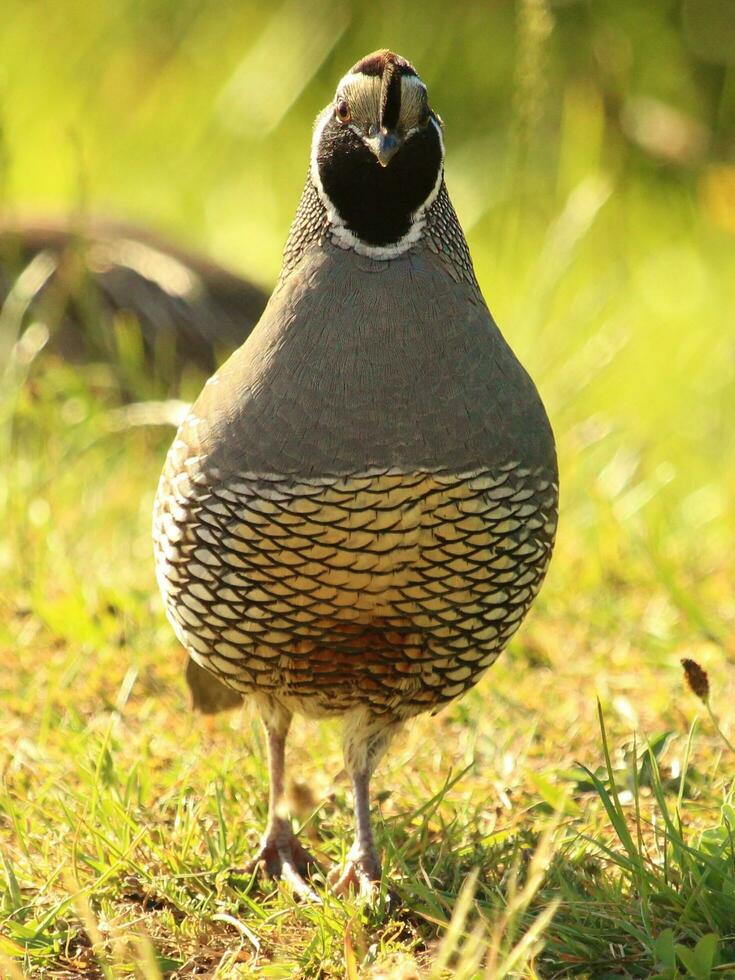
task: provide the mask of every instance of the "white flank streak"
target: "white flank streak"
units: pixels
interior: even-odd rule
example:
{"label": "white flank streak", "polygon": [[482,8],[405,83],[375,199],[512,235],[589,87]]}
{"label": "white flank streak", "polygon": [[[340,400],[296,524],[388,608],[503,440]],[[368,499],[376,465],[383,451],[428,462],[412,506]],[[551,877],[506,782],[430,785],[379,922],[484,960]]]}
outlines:
{"label": "white flank streak", "polygon": [[[375,246],[365,243],[349,229],[324,189],[319,173],[317,156],[320,140],[324,129],[334,113],[334,107],[330,104],[317,119],[312,140],[310,169],[312,182],[322,203],[326,209],[334,243],[340,247],[353,250],[360,255],[379,260],[387,260],[395,258],[414,246],[422,236],[426,221],[426,213],[436,198],[441,185],[443,174],[444,146],[441,128],[432,116],[431,122],[435,127],[439,136],[442,162],[433,188],[423,203],[411,216],[411,225],[407,233],[396,242],[386,246]],[[352,76],[348,73],[342,80],[338,88],[339,92]]]}

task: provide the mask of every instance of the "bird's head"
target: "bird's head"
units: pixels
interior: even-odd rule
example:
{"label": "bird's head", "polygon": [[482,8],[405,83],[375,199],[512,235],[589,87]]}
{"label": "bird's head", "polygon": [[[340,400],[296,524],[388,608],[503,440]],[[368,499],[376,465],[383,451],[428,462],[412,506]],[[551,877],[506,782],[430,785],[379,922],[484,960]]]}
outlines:
{"label": "bird's head", "polygon": [[424,213],[437,195],[442,181],[444,154],[441,120],[429,107],[426,87],[408,61],[389,50],[380,50],[362,59],[339,81],[333,102],[317,117],[312,144],[311,179],[327,211],[338,240],[361,251],[381,257],[400,253],[416,241]]}

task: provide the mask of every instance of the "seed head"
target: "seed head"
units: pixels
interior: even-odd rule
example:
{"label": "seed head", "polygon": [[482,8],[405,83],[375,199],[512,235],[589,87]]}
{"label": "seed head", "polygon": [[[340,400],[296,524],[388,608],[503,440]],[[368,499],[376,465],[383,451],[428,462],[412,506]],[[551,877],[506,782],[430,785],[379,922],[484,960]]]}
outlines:
{"label": "seed head", "polygon": [[690,659],[681,659],[681,663],[684,670],[686,681],[692,692],[704,702],[708,701],[710,690],[708,676],[705,670],[696,662]]}

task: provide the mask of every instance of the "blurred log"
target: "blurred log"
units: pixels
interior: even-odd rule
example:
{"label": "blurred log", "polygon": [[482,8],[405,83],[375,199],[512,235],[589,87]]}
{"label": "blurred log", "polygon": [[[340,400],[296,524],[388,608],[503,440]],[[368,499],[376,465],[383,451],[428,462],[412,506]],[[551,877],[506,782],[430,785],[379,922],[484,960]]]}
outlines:
{"label": "blurred log", "polygon": [[18,220],[0,222],[0,309],[24,270],[42,254],[49,262],[51,271],[24,310],[24,324],[40,319],[50,331],[49,349],[72,361],[113,360],[119,356],[118,332],[120,324],[138,324],[145,366],[153,365],[166,381],[174,381],[185,366],[193,365],[208,373],[248,336],[266,304],[267,294],[257,286],[200,255],[180,248],[144,228],[112,221]]}
{"label": "blurred log", "polygon": [[[102,221],[78,223],[59,221],[0,221],[0,326],[7,312],[12,336],[0,337],[0,351],[6,357],[11,344],[32,322],[43,324],[48,333],[47,349],[72,362],[106,361],[121,368],[118,373],[122,393],[136,397],[123,362],[131,356],[130,340],[133,327],[134,372],[152,372],[165,386],[174,387],[184,368],[193,365],[209,375],[226,355],[245,340],[267,303],[267,295],[252,283],[197,254],[185,250],[144,229],[126,224]],[[238,706],[243,698],[187,658],[186,678],[194,709],[207,715]],[[140,403],[118,410],[122,413],[140,410]]]}

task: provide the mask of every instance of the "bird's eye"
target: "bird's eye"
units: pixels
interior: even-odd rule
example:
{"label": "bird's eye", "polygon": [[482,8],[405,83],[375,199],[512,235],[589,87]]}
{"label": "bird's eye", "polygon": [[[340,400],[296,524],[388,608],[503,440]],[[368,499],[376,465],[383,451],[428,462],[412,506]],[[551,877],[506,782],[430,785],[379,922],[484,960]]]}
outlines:
{"label": "bird's eye", "polygon": [[351,121],[352,117],[351,111],[349,105],[346,100],[342,100],[337,103],[335,112],[338,119],[344,126]]}

